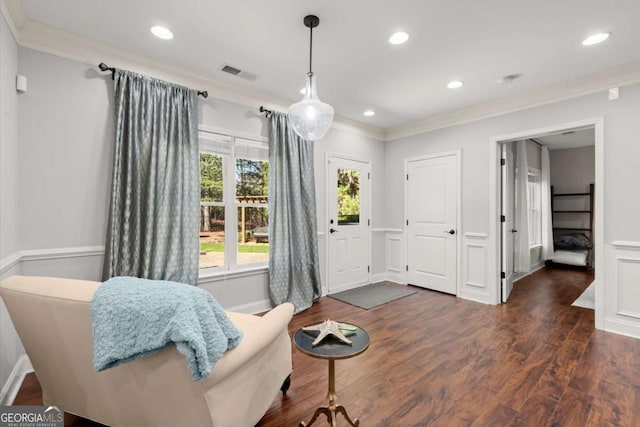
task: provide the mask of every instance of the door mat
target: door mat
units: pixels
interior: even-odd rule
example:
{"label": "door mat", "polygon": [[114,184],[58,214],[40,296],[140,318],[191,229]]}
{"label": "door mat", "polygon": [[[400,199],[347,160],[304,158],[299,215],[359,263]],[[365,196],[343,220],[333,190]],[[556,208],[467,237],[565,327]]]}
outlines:
{"label": "door mat", "polygon": [[352,289],[332,294],[327,296],[367,310],[375,307],[404,297],[417,292],[405,286],[396,286],[388,284],[384,282],[379,282]]}

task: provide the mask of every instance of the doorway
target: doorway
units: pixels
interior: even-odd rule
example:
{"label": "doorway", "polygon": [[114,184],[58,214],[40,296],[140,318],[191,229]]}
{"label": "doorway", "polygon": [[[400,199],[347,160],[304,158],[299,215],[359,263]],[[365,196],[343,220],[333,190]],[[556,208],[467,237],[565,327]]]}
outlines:
{"label": "doorway", "polygon": [[334,293],[370,284],[371,234],[371,162],[335,156],[327,156],[327,173],[326,177],[328,220],[327,228],[328,244],[328,293]]}
{"label": "doorway", "polygon": [[576,133],[589,129],[593,134],[594,142],[595,172],[594,177],[596,192],[593,198],[592,209],[593,222],[592,231],[593,250],[596,255],[594,264],[595,272],[595,319],[597,328],[603,328],[602,310],[604,299],[602,293],[603,261],[603,238],[604,164],[603,160],[604,144],[603,118],[596,118],[577,122],[573,122],[550,127],[521,132],[495,137],[490,140],[491,155],[490,178],[490,206],[494,206],[496,214],[495,220],[490,222],[491,244],[495,251],[497,262],[495,272],[496,276],[495,299],[496,303],[502,302],[508,294],[503,272],[508,268],[508,262],[505,251],[508,246],[506,233],[508,232],[501,221],[503,213],[504,201],[502,192],[504,185],[501,173],[504,143],[521,140],[534,139],[545,143],[550,136]]}

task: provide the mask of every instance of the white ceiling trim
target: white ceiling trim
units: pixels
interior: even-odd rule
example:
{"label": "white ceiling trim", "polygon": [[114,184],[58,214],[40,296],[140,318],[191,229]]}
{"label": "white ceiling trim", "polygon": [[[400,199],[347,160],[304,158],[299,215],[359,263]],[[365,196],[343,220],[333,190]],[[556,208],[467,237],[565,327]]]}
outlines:
{"label": "white ceiling trim", "polygon": [[[0,0],[1,10],[18,44],[25,47],[88,64],[95,67],[100,62],[178,83],[186,86],[208,91],[212,97],[247,106],[257,109],[261,104],[270,109],[285,111],[293,101],[270,94],[215,80],[186,68],[165,63],[106,44],[102,43],[31,20],[26,17],[18,0]],[[391,141],[444,128],[502,115],[593,93],[613,87],[640,83],[640,62],[592,74],[575,80],[554,85],[514,97],[500,99],[456,110],[385,130],[377,127],[339,116],[335,117],[333,128],[342,129],[379,140]]]}
{"label": "white ceiling trim", "polygon": [[640,83],[640,63],[635,63],[599,72],[571,81],[553,85],[538,90],[534,90],[520,96],[505,98],[464,108],[397,127],[387,129],[385,136],[385,141],[391,141],[440,129],[519,111],[607,90],[612,87],[620,87]]}

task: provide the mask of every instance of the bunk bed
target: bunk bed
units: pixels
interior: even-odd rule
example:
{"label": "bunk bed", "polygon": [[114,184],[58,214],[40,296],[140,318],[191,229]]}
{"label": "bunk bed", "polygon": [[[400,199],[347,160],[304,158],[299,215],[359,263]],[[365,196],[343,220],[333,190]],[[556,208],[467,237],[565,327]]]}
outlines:
{"label": "bunk bed", "polygon": [[[552,259],[546,261],[546,265],[591,269],[593,264],[593,241],[594,207],[594,184],[589,184],[589,192],[579,193],[555,193],[551,185],[551,206],[553,217],[554,254]],[[570,222],[579,226],[561,226]],[[558,200],[568,201],[559,205]]]}

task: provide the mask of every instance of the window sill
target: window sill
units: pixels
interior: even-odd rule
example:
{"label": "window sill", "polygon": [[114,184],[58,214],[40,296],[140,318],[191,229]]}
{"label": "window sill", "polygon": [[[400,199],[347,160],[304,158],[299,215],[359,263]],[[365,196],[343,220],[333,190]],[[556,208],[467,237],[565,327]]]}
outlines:
{"label": "window sill", "polygon": [[268,272],[268,265],[261,265],[259,266],[254,266],[231,271],[201,272],[198,278],[198,285],[222,281],[229,279],[234,279],[251,276],[264,274]]}
{"label": "window sill", "polygon": [[536,245],[530,246],[529,249],[531,250],[535,249],[542,248],[542,244],[538,244]]}

